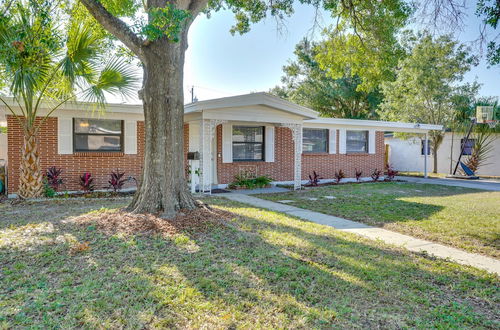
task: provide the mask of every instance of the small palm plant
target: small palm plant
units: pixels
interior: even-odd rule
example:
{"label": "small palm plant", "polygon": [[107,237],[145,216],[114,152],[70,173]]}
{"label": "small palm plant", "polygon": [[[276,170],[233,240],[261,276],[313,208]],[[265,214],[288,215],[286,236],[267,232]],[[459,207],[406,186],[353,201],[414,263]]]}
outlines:
{"label": "small palm plant", "polygon": [[493,143],[496,137],[493,130],[485,126],[477,128],[473,135],[474,143],[471,155],[463,163],[468,167],[475,173],[482,166],[488,165],[487,161],[491,156],[493,149]]}
{"label": "small palm plant", "polygon": [[109,60],[109,55],[104,53],[102,37],[98,36],[90,27],[74,22],[67,26],[59,23],[58,18],[62,17],[62,9],[59,2],[45,1],[16,1],[6,10],[0,14],[0,85],[5,82],[8,86],[8,96],[14,97],[12,102],[4,96],[0,96],[0,101],[10,112],[22,128],[24,139],[21,155],[19,196],[25,198],[43,196],[43,173],[40,162],[38,132],[49,116],[66,102],[79,98],[93,103],[99,108],[104,108],[105,92],[127,96],[134,90],[135,78],[133,72],[124,62],[115,59]]}

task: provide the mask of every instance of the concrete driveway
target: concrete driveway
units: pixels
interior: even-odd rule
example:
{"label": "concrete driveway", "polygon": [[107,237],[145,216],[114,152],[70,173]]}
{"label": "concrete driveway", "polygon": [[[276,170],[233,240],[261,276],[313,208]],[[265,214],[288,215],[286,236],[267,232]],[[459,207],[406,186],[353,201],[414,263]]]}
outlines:
{"label": "concrete driveway", "polygon": [[433,184],[452,186],[456,186],[460,187],[478,189],[494,191],[500,191],[500,181],[496,180],[483,179],[477,180],[447,179],[449,178],[422,178],[418,177],[398,176],[397,179],[414,183]]}

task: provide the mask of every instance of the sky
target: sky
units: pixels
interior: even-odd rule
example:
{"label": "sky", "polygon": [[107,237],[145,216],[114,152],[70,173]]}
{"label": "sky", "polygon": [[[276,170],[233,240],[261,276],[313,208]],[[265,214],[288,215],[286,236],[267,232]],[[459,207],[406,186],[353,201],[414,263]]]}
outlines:
{"label": "sky", "polygon": [[[312,29],[314,25],[315,11],[311,6],[303,5],[297,5],[294,15],[286,19],[284,28],[279,30],[275,20],[270,18],[253,25],[251,31],[243,35],[237,34],[233,36],[229,31],[234,22],[234,15],[228,11],[213,12],[209,19],[204,15],[200,15],[193,24],[188,35],[189,45],[186,55],[184,82],[186,103],[191,102],[191,89],[194,88],[194,95],[199,100],[204,100],[261,91],[266,91],[279,84],[282,73],[282,68],[293,56],[295,45],[306,36],[321,39],[321,30],[333,21],[326,13],[322,14],[316,29]],[[500,96],[500,66],[493,68],[488,68],[483,57],[479,66],[473,68],[465,77],[465,82],[471,82],[475,80],[482,84],[479,95],[488,96]],[[469,8],[469,14],[465,21],[465,28],[461,31],[456,31],[457,38],[462,42],[468,44],[478,38],[480,21],[473,13],[475,8]],[[479,53],[476,46],[475,52]]]}

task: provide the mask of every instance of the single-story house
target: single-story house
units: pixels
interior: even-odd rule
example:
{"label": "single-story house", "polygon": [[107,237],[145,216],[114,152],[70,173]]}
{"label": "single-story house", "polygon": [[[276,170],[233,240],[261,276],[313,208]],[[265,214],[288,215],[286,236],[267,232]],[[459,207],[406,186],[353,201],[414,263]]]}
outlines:
{"label": "single-story house", "polygon": [[[293,184],[298,187],[307,180],[309,174],[315,171],[324,179],[333,179],[335,171],[342,169],[348,177],[353,177],[356,169],[363,171],[363,176],[368,178],[374,169],[383,170],[385,162],[384,132],[390,131],[426,134],[430,130],[441,130],[442,126],[417,123],[408,123],[326,118],[320,118],[317,112],[266,93],[253,93],[244,95],[197,102],[185,105],[184,124],[184,146],[187,166],[200,174],[193,179],[206,190],[214,186],[225,187],[234,180],[235,175],[247,171],[259,176],[268,175],[276,182]],[[40,133],[40,150],[41,164],[44,169],[54,166],[62,168],[67,190],[79,190],[78,177],[84,172],[92,172],[99,188],[106,186],[108,175],[114,169],[125,171],[126,175],[139,178],[143,164],[144,142],[144,121],[142,105],[109,104],[104,112],[93,111],[89,103],[68,103],[53,113],[43,126]],[[23,143],[20,127],[13,116],[7,115],[8,135],[8,187],[10,195],[17,191],[19,180],[20,152]],[[187,152],[199,152],[199,160],[187,161]]]}
{"label": "single-story house", "polygon": [[[386,135],[385,141],[388,146],[389,154],[389,161],[398,171],[417,172],[424,172],[423,158],[425,157],[424,146],[425,141],[423,136],[417,136],[406,139],[399,138],[390,133]],[[437,158],[438,156],[437,173],[451,174],[461,151],[462,142],[465,138],[464,133],[458,133],[446,132],[443,141],[438,149]],[[492,136],[491,150],[489,157],[479,169],[476,174],[482,176],[500,176],[500,134],[495,132]],[[472,149],[475,143],[474,135],[472,135],[467,142],[463,151],[461,160],[463,161],[471,155]],[[429,160],[429,164],[433,164],[433,155],[428,148],[427,153]]]}

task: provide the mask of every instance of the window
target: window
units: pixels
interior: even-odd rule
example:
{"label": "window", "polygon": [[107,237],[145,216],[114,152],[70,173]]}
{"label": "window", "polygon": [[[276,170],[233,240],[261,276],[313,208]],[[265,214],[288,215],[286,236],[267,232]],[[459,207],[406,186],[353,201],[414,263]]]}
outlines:
{"label": "window", "polygon": [[[430,140],[427,140],[427,155],[431,155],[431,145]],[[424,151],[425,149],[425,140],[421,140],[421,155],[425,155]]]}
{"label": "window", "polygon": [[264,161],[264,126],[233,126],[233,132],[232,136],[233,146],[233,161]]}
{"label": "window", "polygon": [[74,150],[76,152],[101,151],[106,152],[118,152],[122,151],[123,143],[123,121],[119,120],[86,119],[81,119],[75,118],[73,122]]}
{"label": "window", "polygon": [[[469,139],[467,140],[466,140],[464,149],[463,150],[462,155],[472,155],[472,153],[475,143],[475,139]],[[461,139],[461,143],[460,146],[462,147],[464,143],[465,139]]]}
{"label": "window", "polygon": [[328,152],[328,129],[319,129],[303,128],[303,153],[323,153]]}
{"label": "window", "polygon": [[368,153],[368,131],[346,131],[346,153]]}

